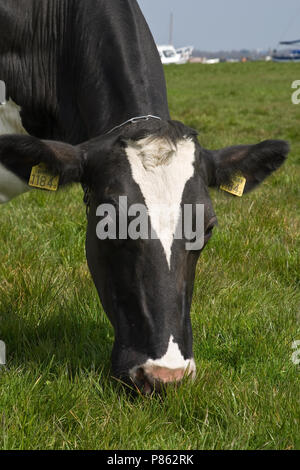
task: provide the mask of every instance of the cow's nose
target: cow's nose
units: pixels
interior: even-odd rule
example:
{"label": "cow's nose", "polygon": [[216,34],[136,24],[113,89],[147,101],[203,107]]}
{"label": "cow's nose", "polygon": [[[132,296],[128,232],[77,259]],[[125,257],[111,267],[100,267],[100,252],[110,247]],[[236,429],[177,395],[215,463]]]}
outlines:
{"label": "cow's nose", "polygon": [[160,392],[164,385],[171,384],[179,384],[185,376],[194,376],[195,370],[188,369],[183,368],[171,369],[164,367],[156,366],[155,365],[148,367],[139,367],[135,372],[133,379],[133,381],[140,391],[145,394],[149,394],[155,391]]}

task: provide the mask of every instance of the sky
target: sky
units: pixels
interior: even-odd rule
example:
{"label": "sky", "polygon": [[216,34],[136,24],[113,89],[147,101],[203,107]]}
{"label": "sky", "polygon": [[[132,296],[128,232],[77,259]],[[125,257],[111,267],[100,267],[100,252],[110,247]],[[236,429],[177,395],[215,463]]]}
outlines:
{"label": "sky", "polygon": [[192,45],[197,49],[209,51],[251,49],[267,50],[276,48],[279,41],[300,39],[300,0],[137,0],[149,25],[156,42],[161,45],[169,43],[169,32],[170,16],[173,12],[174,23],[173,44],[177,47],[188,45]]}

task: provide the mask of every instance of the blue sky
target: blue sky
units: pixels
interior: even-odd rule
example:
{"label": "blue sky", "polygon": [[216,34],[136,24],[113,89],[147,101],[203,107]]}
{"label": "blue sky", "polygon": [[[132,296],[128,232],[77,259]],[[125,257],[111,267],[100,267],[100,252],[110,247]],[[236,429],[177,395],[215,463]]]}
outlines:
{"label": "blue sky", "polygon": [[137,0],[147,20],[157,44],[168,44],[170,16],[172,11],[174,18],[174,27],[173,42],[176,47],[186,45],[193,45],[197,48],[209,51],[239,49],[262,49],[275,48],[280,40],[300,39],[300,0]]}

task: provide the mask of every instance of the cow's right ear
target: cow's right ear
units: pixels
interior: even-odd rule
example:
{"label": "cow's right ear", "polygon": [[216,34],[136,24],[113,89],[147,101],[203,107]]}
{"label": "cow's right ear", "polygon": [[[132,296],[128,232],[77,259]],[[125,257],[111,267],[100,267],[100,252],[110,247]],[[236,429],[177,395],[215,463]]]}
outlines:
{"label": "cow's right ear", "polygon": [[41,163],[45,164],[49,172],[55,176],[59,175],[59,185],[65,185],[74,182],[78,182],[82,181],[84,164],[84,151],[79,147],[60,142],[52,141],[43,141],[32,136],[16,135],[5,135],[0,137],[0,163],[9,171],[21,179],[26,184],[29,180],[32,168]]}
{"label": "cow's right ear", "polygon": [[240,174],[246,178],[245,192],[252,190],[262,182],[267,177],[281,166],[285,160],[289,151],[289,145],[286,141],[278,140],[267,140],[254,145],[243,145],[235,146],[213,151],[203,149],[202,156],[202,161],[204,165],[208,185],[214,187],[219,187],[230,183],[235,174]]}

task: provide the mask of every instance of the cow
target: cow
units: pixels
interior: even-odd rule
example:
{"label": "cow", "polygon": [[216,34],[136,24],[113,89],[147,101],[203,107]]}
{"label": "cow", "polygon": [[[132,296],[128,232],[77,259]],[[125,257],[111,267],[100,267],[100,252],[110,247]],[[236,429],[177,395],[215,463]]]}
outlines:
{"label": "cow", "polygon": [[[239,145],[217,150],[207,150],[200,145],[196,131],[172,119],[169,112],[164,74],[157,48],[136,0],[0,0],[0,79],[6,83],[6,103],[0,107],[0,202],[6,202],[30,189],[28,183],[32,168],[42,163],[50,174],[59,177],[59,188],[72,183],[81,183],[85,189],[87,212],[86,256],[90,271],[104,309],[114,328],[115,338],[112,353],[112,373],[147,394],[171,383],[179,384],[185,376],[195,377],[196,369],[193,353],[193,341],[190,313],[197,260],[211,236],[217,220],[207,188],[230,184],[236,173],[244,177],[246,193],[258,186],[265,178],[282,165],[289,151],[287,141],[269,140],[252,145]],[[125,197],[129,207],[137,204],[147,208],[146,217],[155,237],[134,238],[126,237],[98,238],[99,207],[105,204],[112,206],[117,214],[122,211],[120,199]],[[203,207],[203,244],[196,249],[187,249],[187,237],[175,238],[182,208],[187,205],[193,207],[192,218],[194,224],[197,205]],[[164,208],[166,218],[162,228],[157,222],[154,209],[160,205]],[[174,219],[166,216],[175,207]]]}

